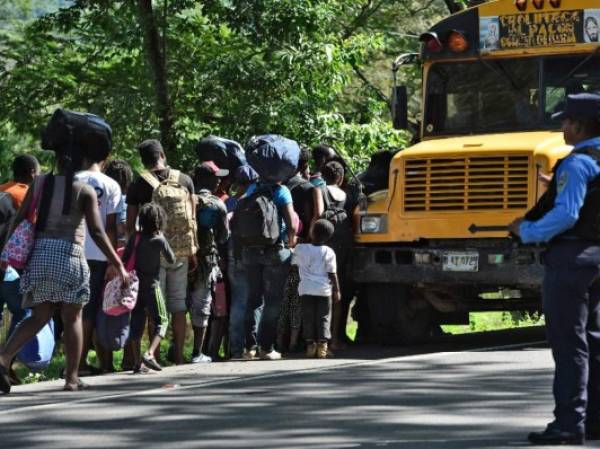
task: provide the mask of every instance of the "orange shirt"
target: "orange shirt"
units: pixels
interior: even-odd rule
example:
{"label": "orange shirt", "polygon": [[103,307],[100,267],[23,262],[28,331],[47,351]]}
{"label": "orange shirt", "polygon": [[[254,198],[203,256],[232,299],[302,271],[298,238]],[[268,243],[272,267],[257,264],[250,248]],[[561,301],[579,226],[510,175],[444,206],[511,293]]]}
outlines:
{"label": "orange shirt", "polygon": [[27,192],[29,186],[27,184],[19,183],[11,181],[0,185],[0,191],[8,193],[12,196],[14,206],[17,210],[19,208],[23,202]]}

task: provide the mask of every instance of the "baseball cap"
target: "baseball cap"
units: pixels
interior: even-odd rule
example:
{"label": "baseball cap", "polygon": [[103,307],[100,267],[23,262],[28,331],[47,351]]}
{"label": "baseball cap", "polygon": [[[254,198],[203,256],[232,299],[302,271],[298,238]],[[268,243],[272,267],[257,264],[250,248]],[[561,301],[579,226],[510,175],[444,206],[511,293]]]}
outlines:
{"label": "baseball cap", "polygon": [[204,161],[196,170],[196,175],[201,176],[210,176],[225,177],[229,175],[229,170],[224,169],[220,169],[213,161]]}

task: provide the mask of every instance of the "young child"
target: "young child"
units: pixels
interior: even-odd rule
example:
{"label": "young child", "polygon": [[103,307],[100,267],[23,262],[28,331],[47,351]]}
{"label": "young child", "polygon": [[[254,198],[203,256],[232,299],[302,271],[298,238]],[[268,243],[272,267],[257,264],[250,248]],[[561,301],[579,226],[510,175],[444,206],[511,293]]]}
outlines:
{"label": "young child", "polygon": [[[154,370],[160,371],[162,368],[154,356],[159,346],[161,339],[165,337],[168,325],[168,317],[164,300],[161,292],[159,275],[161,254],[168,263],[175,263],[175,256],[169,244],[162,233],[166,225],[167,218],[164,210],[158,205],[154,203],[147,203],[140,209],[139,216],[140,231],[132,235],[128,243],[122,260],[126,261],[135,253],[135,269],[140,282],[137,303],[131,315],[130,334],[130,345],[133,355],[133,373],[143,372],[141,365]],[[141,356],[140,344],[146,320],[146,312],[154,323],[154,330],[148,350]]]}
{"label": "young child", "polygon": [[326,358],[327,354],[327,343],[331,336],[330,325],[332,309],[332,300],[336,303],[340,301],[339,285],[336,271],[336,256],[333,250],[324,244],[333,236],[334,226],[329,220],[319,219],[312,226],[312,244],[298,244],[295,249],[292,264],[298,266],[300,278],[299,290],[302,306],[302,315],[303,335],[307,345],[306,357]]}

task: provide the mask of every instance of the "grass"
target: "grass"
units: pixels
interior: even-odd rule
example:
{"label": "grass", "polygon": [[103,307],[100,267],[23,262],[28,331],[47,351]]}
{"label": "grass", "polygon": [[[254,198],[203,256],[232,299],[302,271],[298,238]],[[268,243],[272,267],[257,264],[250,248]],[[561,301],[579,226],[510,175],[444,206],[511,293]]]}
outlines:
{"label": "grass", "polygon": [[[453,334],[463,334],[473,332],[482,332],[544,324],[543,318],[517,312],[484,312],[484,313],[470,313],[470,323],[466,325],[447,325],[441,326],[445,332]],[[62,351],[62,347],[58,347],[49,367],[41,372],[35,373],[30,372],[27,368],[19,364],[15,365],[17,373],[24,383],[34,383],[47,380],[58,379],[64,364],[64,355]],[[357,331],[357,322],[349,318],[346,329],[348,336],[354,341]],[[184,353],[187,358],[191,357],[193,333],[189,327],[187,335]],[[116,370],[120,368],[123,355],[123,350],[113,352],[113,363]],[[161,354],[166,355],[170,339],[168,335],[161,343]],[[89,363],[98,366],[95,351],[90,351],[88,358]],[[142,343],[143,349],[147,348],[148,342],[145,338]],[[165,361],[165,367],[171,364]],[[220,355],[224,355],[223,347]]]}
{"label": "grass", "polygon": [[452,334],[462,334],[474,332],[483,332],[538,325],[543,325],[544,321],[543,317],[520,312],[482,312],[478,313],[470,313],[470,323],[467,325],[443,325],[442,328],[445,332]]}

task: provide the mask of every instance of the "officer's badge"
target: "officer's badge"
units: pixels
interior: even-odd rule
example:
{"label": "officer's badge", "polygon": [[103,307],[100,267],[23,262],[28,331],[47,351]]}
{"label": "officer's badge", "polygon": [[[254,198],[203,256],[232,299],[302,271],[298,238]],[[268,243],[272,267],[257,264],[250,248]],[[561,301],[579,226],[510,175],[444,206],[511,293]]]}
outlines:
{"label": "officer's badge", "polygon": [[567,184],[568,180],[568,172],[564,171],[566,172],[561,173],[561,174],[557,182],[557,192],[560,193],[563,191]]}

